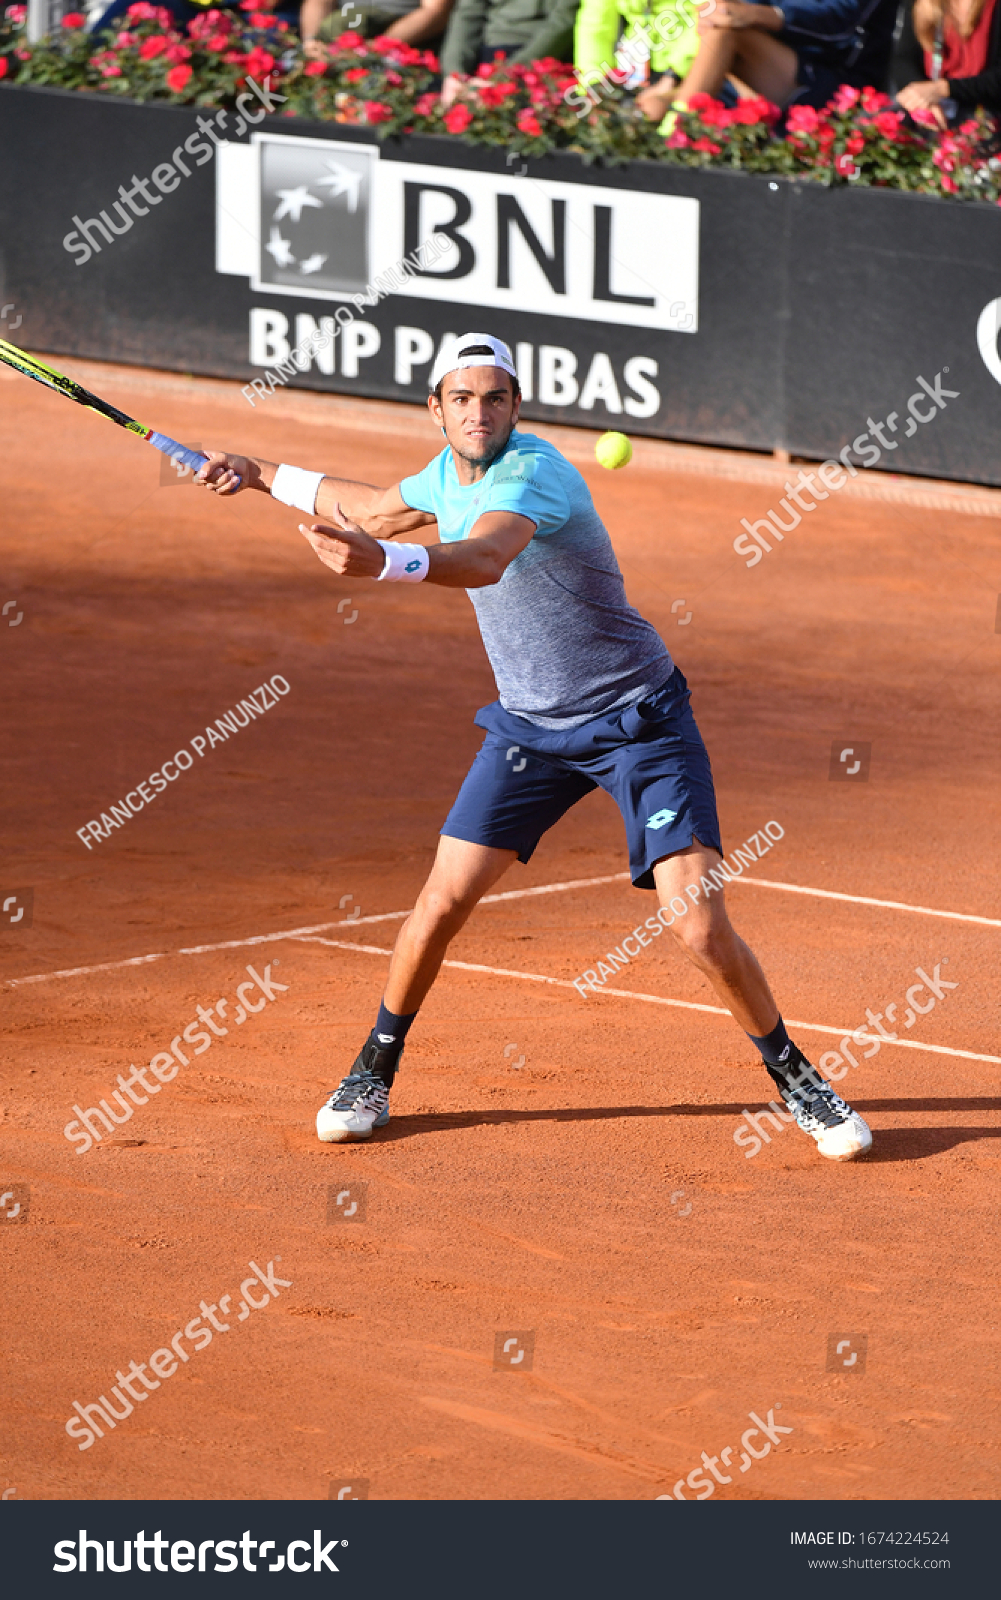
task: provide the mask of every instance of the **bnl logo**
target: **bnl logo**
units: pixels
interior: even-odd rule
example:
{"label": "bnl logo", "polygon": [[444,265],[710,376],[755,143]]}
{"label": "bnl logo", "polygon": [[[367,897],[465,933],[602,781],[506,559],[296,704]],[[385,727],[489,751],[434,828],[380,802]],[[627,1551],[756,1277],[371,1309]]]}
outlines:
{"label": "bnl logo", "polygon": [[495,1370],[531,1371],[533,1366],[535,1334],[534,1330],[528,1331],[503,1331],[495,1333],[494,1354],[493,1366]]}
{"label": "bnl logo", "polygon": [[864,782],[868,780],[872,748],[871,741],[858,740],[849,736],[832,741],[830,758],[829,781],[852,782]]}

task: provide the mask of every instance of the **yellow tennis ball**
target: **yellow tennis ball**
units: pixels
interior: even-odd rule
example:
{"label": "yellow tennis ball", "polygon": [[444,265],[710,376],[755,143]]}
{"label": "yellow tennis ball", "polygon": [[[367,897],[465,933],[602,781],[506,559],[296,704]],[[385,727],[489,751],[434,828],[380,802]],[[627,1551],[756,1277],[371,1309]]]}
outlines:
{"label": "yellow tennis ball", "polygon": [[632,458],[632,447],[629,438],[620,432],[609,431],[603,434],[596,443],[595,454],[598,463],[606,469],[613,470],[627,465]]}

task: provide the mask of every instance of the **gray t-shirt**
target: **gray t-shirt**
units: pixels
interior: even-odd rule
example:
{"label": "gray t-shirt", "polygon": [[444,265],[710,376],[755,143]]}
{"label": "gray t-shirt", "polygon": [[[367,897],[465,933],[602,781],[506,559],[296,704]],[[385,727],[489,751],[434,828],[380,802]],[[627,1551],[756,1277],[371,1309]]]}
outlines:
{"label": "gray t-shirt", "polygon": [[505,449],[478,483],[465,487],[458,482],[450,446],[445,448],[421,473],[401,481],[400,492],[408,507],[435,515],[442,543],[465,539],[480,516],[493,511],[514,511],[537,524],[533,537],[496,584],[468,590],[504,709],[544,728],[569,729],[647,697],[665,684],[674,667],[659,633],[627,601],[622,577],[608,534],[595,509],[583,477],[550,443],[514,430]]}

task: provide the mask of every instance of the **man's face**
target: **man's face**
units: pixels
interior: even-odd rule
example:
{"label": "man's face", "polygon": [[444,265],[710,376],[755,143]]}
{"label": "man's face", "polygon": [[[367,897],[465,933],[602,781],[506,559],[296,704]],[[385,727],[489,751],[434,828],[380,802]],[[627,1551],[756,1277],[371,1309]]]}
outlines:
{"label": "man's face", "polygon": [[495,366],[478,366],[455,370],[447,375],[442,385],[440,403],[433,393],[429,398],[429,406],[437,424],[444,427],[447,440],[455,453],[470,465],[485,468],[505,447],[518,418],[521,396],[515,397],[511,376],[503,369]]}

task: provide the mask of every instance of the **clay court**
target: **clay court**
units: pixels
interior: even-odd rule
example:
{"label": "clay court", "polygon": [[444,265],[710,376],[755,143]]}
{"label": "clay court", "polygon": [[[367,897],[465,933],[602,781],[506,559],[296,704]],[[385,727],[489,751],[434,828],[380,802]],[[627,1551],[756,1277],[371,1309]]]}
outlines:
{"label": "clay court", "polygon": [[[833,495],[751,571],[732,548],[741,523],[776,504],[787,469],[733,453],[642,443],[624,472],[593,465],[593,434],[545,429],[584,470],[613,538],[631,599],[657,626],[688,677],[714,769],[727,852],[776,822],[782,835],[727,893],[732,919],[762,960],[791,1031],[813,1060],[895,1002],[899,1035],[839,1083],[875,1132],[870,1158],[841,1166],[784,1124],[753,1156],[733,1140],[745,1110],[762,1109],[769,1086],[750,1044],[664,936],[585,1000],[572,984],[657,907],[629,885],[619,814],[601,793],[585,799],[474,915],[410,1037],[388,1128],[368,1145],[319,1145],[313,1117],[371,1027],[394,936],[431,863],[438,830],[481,738],[471,718],[495,689],[464,595],[334,579],[296,532],[299,514],[251,494],[223,504],[177,480],[150,447],[23,379],[4,372],[6,592],[24,619],[0,624],[7,718],[4,895],[34,888],[33,925],[1,926],[8,1098],[0,1178],[28,1198],[26,1222],[2,1222],[11,1376],[4,1483],[21,1499],[324,1499],[345,1489],[377,1499],[654,1499],[730,1446],[716,1498],[774,1500],[990,1499],[998,1494],[997,1281],[999,1130],[998,686],[1001,494],[882,480]],[[80,381],[171,436],[384,483],[419,469],[440,444],[424,414],[402,406],[282,393],[250,410],[236,386],[53,358]],[[199,1005],[211,1006],[266,969],[286,987],[182,1068],[123,1124],[84,1152],[62,1129],[183,1032]],[[84,1450],[64,1424],[228,1293],[227,1327]],[[211,747],[126,823],[88,849],[76,833],[276,674],[289,686],[260,717]],[[904,1031],[905,991],[937,968],[955,986]],[[831,742],[872,744],[866,781],[830,781]],[[495,1334],[535,1336],[531,1368],[494,1369]],[[739,1469],[750,1412],[790,1429]],[[286,1285],[242,1313],[251,1261]],[[827,1370],[831,1334],[860,1354],[851,1368]],[[344,1189],[364,1200],[364,1221],[336,1212]]]}

